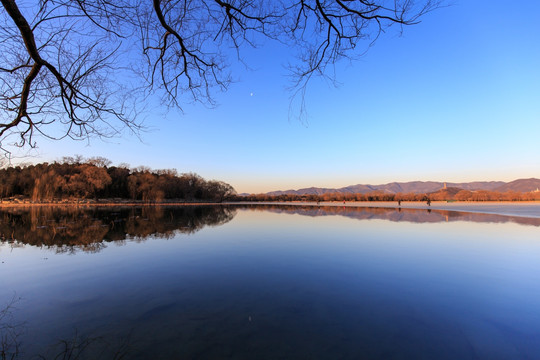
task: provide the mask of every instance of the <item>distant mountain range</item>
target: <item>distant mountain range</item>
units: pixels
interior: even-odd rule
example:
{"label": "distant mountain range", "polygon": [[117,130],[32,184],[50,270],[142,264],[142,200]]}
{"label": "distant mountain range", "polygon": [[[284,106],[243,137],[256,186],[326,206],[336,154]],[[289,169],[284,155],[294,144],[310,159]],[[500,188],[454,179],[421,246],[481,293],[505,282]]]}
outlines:
{"label": "distant mountain range", "polygon": [[[328,193],[359,193],[364,194],[376,191],[395,194],[396,193],[432,193],[440,190],[445,186],[445,182],[432,182],[414,181],[412,182],[395,182],[379,185],[366,185],[362,184],[352,185],[340,188],[323,188],[313,187],[294,190],[277,191],[267,192],[268,195],[294,194],[299,195],[320,195]],[[501,192],[513,191],[520,192],[528,192],[535,191],[540,188],[540,179],[532,178],[527,179],[520,179],[509,182],[496,181],[456,183],[447,182],[445,187],[450,188],[459,189],[472,191],[477,190],[485,190]]]}

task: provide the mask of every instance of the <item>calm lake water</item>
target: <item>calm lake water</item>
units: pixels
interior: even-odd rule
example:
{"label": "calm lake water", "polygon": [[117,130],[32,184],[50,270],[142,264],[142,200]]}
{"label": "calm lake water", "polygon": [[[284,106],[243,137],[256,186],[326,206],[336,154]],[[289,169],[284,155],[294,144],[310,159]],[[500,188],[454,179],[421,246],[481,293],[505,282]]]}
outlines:
{"label": "calm lake water", "polygon": [[166,208],[121,208],[74,210],[44,208],[0,210],[0,308],[13,305],[0,314],[0,348],[20,359],[46,358],[85,359],[511,359],[540,359],[540,219],[533,219],[442,211],[323,207],[190,207]]}

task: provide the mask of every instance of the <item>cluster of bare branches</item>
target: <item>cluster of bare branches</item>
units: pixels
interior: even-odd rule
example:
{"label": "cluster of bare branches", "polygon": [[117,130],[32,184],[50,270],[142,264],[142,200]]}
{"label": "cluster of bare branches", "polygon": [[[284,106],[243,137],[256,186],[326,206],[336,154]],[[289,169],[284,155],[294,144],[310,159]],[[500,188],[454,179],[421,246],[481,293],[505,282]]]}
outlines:
{"label": "cluster of bare branches", "polygon": [[16,323],[13,317],[13,313],[16,303],[21,300],[14,295],[10,301],[6,304],[2,304],[2,308],[0,308],[0,360],[12,360],[18,358],[21,352],[20,346],[21,346],[19,338],[20,338],[24,330],[24,323]]}
{"label": "cluster of bare branches", "polygon": [[353,60],[363,55],[390,26],[398,26],[400,34],[404,26],[417,24],[420,17],[440,6],[441,1],[435,0],[416,1],[412,0],[399,1],[373,0],[300,0],[295,2],[287,8],[287,12],[291,14],[288,25],[288,33],[292,35],[298,54],[297,60],[288,66],[292,80],[291,90],[293,100],[298,100],[298,111],[300,116],[305,115],[305,95],[308,83],[315,74],[334,81],[333,65],[341,59]]}
{"label": "cluster of bare branches", "polygon": [[125,12],[119,7],[110,12],[112,6],[105,1],[87,2],[70,1],[60,2],[42,0],[39,7],[30,9],[26,15],[22,15],[20,7],[11,0],[1,0],[5,11],[2,15],[4,24],[13,26],[3,26],[0,35],[6,62],[0,69],[0,106],[1,112],[0,139],[4,140],[11,135],[18,135],[17,146],[35,146],[35,134],[57,139],[65,137],[84,138],[93,135],[106,136],[118,131],[116,121],[137,129],[137,125],[132,119],[132,108],[127,109],[125,100],[129,94],[120,83],[115,81],[114,73],[117,61],[117,51],[120,46],[119,36],[113,31]]}
{"label": "cluster of bare branches", "polygon": [[229,49],[239,50],[243,45],[255,46],[255,40],[253,35],[257,33],[272,37],[272,26],[278,18],[267,9],[271,8],[262,1],[190,1],[165,1],[153,0],[153,8],[148,12],[141,14],[139,26],[146,65],[144,74],[151,89],[158,89],[164,92],[166,104],[181,108],[179,100],[183,94],[188,94],[192,101],[215,105],[211,91],[214,87],[226,91],[231,81],[231,76],[227,70],[228,64],[227,53]]}
{"label": "cluster of bare branches", "polygon": [[0,67],[0,147],[6,148],[8,139],[16,138],[14,143],[19,146],[35,146],[36,135],[57,139],[65,137],[85,139],[91,136],[109,136],[117,134],[126,128],[136,131],[142,129],[137,117],[147,96],[158,95],[164,105],[180,108],[185,101],[214,105],[213,89],[226,90],[232,81],[228,67],[232,56],[241,61],[240,49],[246,46],[255,46],[266,38],[280,41],[296,51],[299,58],[290,66],[294,78],[293,91],[302,93],[313,74],[326,75],[330,65],[343,58],[353,58],[361,54],[391,25],[414,25],[421,16],[440,5],[438,0],[288,0],[277,1],[263,0],[146,0],[40,0],[38,4],[29,1],[1,0],[3,8],[0,15],[0,47],[3,57]]}

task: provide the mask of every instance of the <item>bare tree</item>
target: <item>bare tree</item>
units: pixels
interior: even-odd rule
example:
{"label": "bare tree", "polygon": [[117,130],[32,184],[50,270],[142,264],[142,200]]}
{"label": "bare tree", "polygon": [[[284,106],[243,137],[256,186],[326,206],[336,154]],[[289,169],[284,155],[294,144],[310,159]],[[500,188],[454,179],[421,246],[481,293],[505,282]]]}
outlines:
{"label": "bare tree", "polygon": [[439,0],[209,0],[40,0],[37,4],[29,1],[1,0],[3,9],[0,13],[0,48],[3,58],[0,67],[0,147],[13,145],[34,147],[36,134],[56,139],[67,137],[85,139],[91,136],[112,136],[127,128],[137,132],[141,126],[137,117],[146,96],[159,96],[164,105],[180,108],[187,100],[214,105],[213,90],[226,90],[232,81],[227,67],[232,59],[241,60],[240,51],[244,46],[255,46],[264,39],[275,39],[296,50],[298,57],[290,66],[293,77],[293,95],[303,95],[307,84],[313,75],[327,75],[329,66],[343,58],[354,58],[362,53],[391,25],[405,26],[417,23],[419,17],[439,6]]}

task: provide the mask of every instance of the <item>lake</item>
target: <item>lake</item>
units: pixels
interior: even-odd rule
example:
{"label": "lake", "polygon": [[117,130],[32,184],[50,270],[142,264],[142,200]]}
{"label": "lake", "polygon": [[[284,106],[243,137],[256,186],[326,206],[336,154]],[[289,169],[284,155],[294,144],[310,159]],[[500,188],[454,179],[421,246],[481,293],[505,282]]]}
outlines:
{"label": "lake", "polygon": [[540,219],[436,210],[300,206],[247,206],[125,207],[0,209],[0,355],[3,348],[7,359],[56,359],[475,359],[531,359],[540,358]]}

